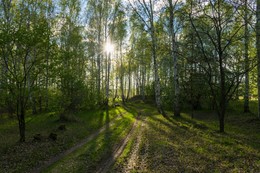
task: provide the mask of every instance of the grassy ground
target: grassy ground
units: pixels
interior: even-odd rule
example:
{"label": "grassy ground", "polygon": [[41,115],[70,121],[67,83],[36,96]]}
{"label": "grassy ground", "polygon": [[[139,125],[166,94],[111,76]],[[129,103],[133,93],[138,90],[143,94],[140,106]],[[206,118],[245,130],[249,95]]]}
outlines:
{"label": "grassy ground", "polygon": [[134,120],[132,113],[128,113],[123,115],[123,119],[117,119],[115,123],[111,126],[108,126],[107,129],[96,138],[79,149],[55,164],[45,171],[43,172],[54,172],[52,173],[59,172],[94,172],[103,165],[102,164],[107,158],[112,157],[113,148],[115,148],[123,139],[129,131]]}
{"label": "grassy ground", "polygon": [[[157,113],[154,107],[139,103],[139,108],[134,103],[133,107],[142,111],[145,118],[141,142],[138,150],[135,165],[130,171],[127,169],[129,161],[133,154],[132,148],[135,148],[137,137],[133,137],[122,156],[118,160],[110,172],[163,172],[161,173],[170,172],[260,172],[260,121],[256,119],[254,114],[241,114],[229,113],[226,123],[226,133],[222,134],[218,133],[218,122],[214,114],[210,113],[200,112],[196,113],[195,119],[191,119],[189,114],[182,114],[181,118],[172,118],[167,119]],[[169,115],[173,113],[168,112]]]}
{"label": "grassy ground", "polygon": [[[120,157],[116,159],[115,164],[111,167],[109,172],[154,172],[158,173],[175,172],[260,172],[260,122],[256,116],[256,102],[251,102],[252,113],[242,114],[243,102],[237,102],[230,103],[226,119],[225,134],[218,133],[218,120],[215,112],[205,111],[198,111],[194,113],[194,119],[191,118],[190,112],[182,113],[180,118],[172,117],[173,112],[168,112],[169,118],[164,117],[158,113],[154,105],[145,104],[140,101],[130,102],[126,108],[116,108],[111,110],[108,117],[103,111],[97,111],[81,113],[77,115],[77,121],[72,123],[58,122],[58,116],[54,114],[45,114],[27,118],[27,142],[22,145],[15,144],[18,139],[16,121],[5,119],[0,123],[0,137],[6,140],[0,140],[0,172],[26,172],[35,166],[41,164],[41,161],[51,157],[73,146],[82,139],[101,127],[107,122],[113,121],[114,123],[107,125],[106,130],[101,133],[95,138],[48,168],[43,172],[94,172],[103,166],[103,163],[107,160],[114,157],[113,152],[130,130],[136,115],[140,115],[139,121],[138,125],[132,134]],[[32,135],[39,133],[46,136],[51,132],[58,133],[58,140],[55,142],[46,141],[38,142],[33,142]],[[57,127],[62,124],[66,124],[67,131],[57,131]],[[118,113],[126,113],[120,118],[115,118]]]}
{"label": "grassy ground", "polygon": [[[27,116],[26,121],[26,136],[27,138],[25,143],[21,144],[17,142],[19,138],[18,133],[17,121],[12,119],[5,118],[1,119],[0,124],[0,138],[1,136],[0,145],[0,172],[26,172],[36,166],[41,164],[41,162],[56,155],[78,143],[81,139],[85,138],[90,134],[98,129],[110,121],[115,119],[118,114],[126,112],[124,109],[118,107],[110,110],[108,117],[104,111],[94,111],[82,112],[75,115],[77,121],[73,122],[60,122],[58,116],[54,113],[49,113],[33,116]],[[57,141],[49,141],[47,138],[51,132],[56,133],[58,136]],[[33,136],[36,134],[41,134],[45,139],[39,142],[33,141]],[[61,124],[65,125],[67,130],[63,131],[57,130],[57,129]]]}

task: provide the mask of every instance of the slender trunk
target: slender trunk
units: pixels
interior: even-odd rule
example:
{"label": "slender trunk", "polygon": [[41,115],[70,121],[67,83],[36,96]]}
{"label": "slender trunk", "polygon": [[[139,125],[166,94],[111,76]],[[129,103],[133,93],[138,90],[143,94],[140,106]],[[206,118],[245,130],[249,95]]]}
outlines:
{"label": "slender trunk", "polygon": [[155,97],[157,108],[159,113],[165,115],[165,113],[162,107],[161,100],[161,95],[160,80],[158,70],[157,56],[156,51],[157,45],[156,36],[153,17],[153,9],[151,0],[150,1],[150,13],[151,11],[150,25],[152,44],[152,54],[154,69],[154,77]]}
{"label": "slender trunk", "polygon": [[146,68],[144,64],[143,63],[142,71],[142,75],[141,90],[142,99],[144,102],[145,98],[145,78]]}
{"label": "slender trunk", "polygon": [[19,126],[20,136],[20,142],[25,142],[25,111],[23,106],[21,104],[21,108],[19,109],[21,109],[20,113],[19,117],[20,116]]}
{"label": "slender trunk", "polygon": [[[101,98],[101,57],[100,52],[97,56],[97,98],[99,102]],[[99,30],[98,41],[98,45],[101,45],[100,36],[100,32]]]}
{"label": "slender trunk", "polygon": [[103,74],[101,70],[101,51],[102,43],[101,39],[102,25],[102,20],[103,14],[101,13],[103,13],[102,9],[99,9],[99,15],[98,22],[99,20],[98,29],[98,34],[97,39],[98,43],[98,47],[97,64],[97,97],[98,103],[101,99],[101,80],[102,80],[104,79],[100,77],[104,75]]}
{"label": "slender trunk", "polygon": [[260,120],[260,0],[257,0],[257,7],[256,16],[257,20],[256,27],[256,40],[257,56],[257,61],[258,65],[257,63],[258,75],[258,116]]}
{"label": "slender trunk", "polygon": [[[227,104],[226,93],[226,82],[225,77],[224,60],[224,56],[222,46],[222,31],[221,27],[217,28],[216,27],[217,34],[218,52],[219,63],[220,79],[220,99],[219,110],[217,110],[221,113],[219,113],[220,131],[222,134],[224,131],[224,125],[225,113]],[[220,15],[221,8],[220,1],[218,1],[218,26],[221,26],[221,13]]]}
{"label": "slender trunk", "polygon": [[[46,61],[46,72],[45,87],[45,93],[46,91],[45,96],[45,110],[48,111],[49,107],[49,93],[48,89],[49,85],[49,54],[50,48],[49,41],[48,44],[47,48]],[[49,35],[48,37],[48,41],[50,40]]]}
{"label": "slender trunk", "polygon": [[244,102],[244,111],[245,113],[250,112],[249,107],[249,74],[248,69],[249,71],[249,66],[248,49],[248,43],[249,39],[248,34],[248,19],[247,14],[248,16],[247,4],[247,0],[245,0],[245,14],[244,18],[245,26],[245,39],[244,37],[245,41],[244,43],[245,49],[245,72],[246,70],[245,77],[245,85]]}
{"label": "slender trunk", "polygon": [[[48,111],[49,107],[49,96],[48,89],[49,81],[48,83],[49,79],[48,80],[49,77],[46,77],[46,86],[45,87],[46,91],[45,100],[45,110]],[[48,76],[48,74],[46,75]]]}
{"label": "slender trunk", "polygon": [[169,0],[170,12],[170,24],[171,42],[171,54],[173,59],[174,75],[174,115],[178,117],[180,116],[180,105],[179,101],[180,93],[179,82],[178,65],[178,61],[176,52],[177,50],[176,42],[175,38],[174,27],[174,9],[173,5],[172,0]]}
{"label": "slender trunk", "polygon": [[120,42],[120,83],[121,97],[123,104],[125,103],[124,87],[124,71],[123,62],[122,47],[122,42]]}
{"label": "slender trunk", "polygon": [[106,105],[108,111],[109,97],[109,93],[110,95],[109,91],[110,79],[110,64],[111,66],[110,58],[111,54],[109,53],[107,60],[107,64],[106,79],[106,83],[107,81],[106,86]]}
{"label": "slender trunk", "polygon": [[[221,79],[220,80],[221,84],[220,88],[221,92],[220,90],[221,95],[220,98],[219,117],[219,121],[220,125],[219,123],[220,132],[224,132],[224,121],[226,109],[227,103],[226,104],[225,88],[225,76],[223,67],[220,64],[220,71]],[[222,62],[221,60],[220,62]]]}
{"label": "slender trunk", "polygon": [[[49,21],[48,23],[48,32],[47,41],[48,41],[47,45],[46,62],[46,82],[45,87],[46,91],[45,102],[45,110],[48,111],[49,109],[49,90],[48,92],[49,86],[49,71],[50,55],[50,51],[51,47],[50,43],[51,31],[51,25]],[[49,11],[50,9],[49,8],[47,12],[46,15],[46,19],[47,17],[50,21],[51,20],[51,16],[52,12],[50,11]],[[49,7],[50,7],[49,5],[48,9]]]}
{"label": "slender trunk", "polygon": [[140,81],[139,70],[140,66],[139,66],[135,74],[135,77],[136,81],[135,79],[136,87],[136,95],[140,95]]}
{"label": "slender trunk", "polygon": [[121,73],[120,80],[120,84],[121,96],[122,102],[125,103],[125,99],[124,90],[124,78],[122,74]]}
{"label": "slender trunk", "polygon": [[126,100],[128,100],[130,96],[131,86],[131,59],[129,59],[128,66],[128,90]]}
{"label": "slender trunk", "polygon": [[118,95],[118,78],[116,76],[116,82],[115,86],[116,84],[115,89],[114,100],[113,98],[114,102]]}
{"label": "slender trunk", "polygon": [[25,142],[25,110],[22,94],[22,89],[20,84],[18,84],[19,86],[18,88],[19,92],[17,102],[17,115],[19,126],[20,142]]}
{"label": "slender trunk", "polygon": [[[224,132],[224,121],[226,109],[227,104],[226,95],[226,88],[225,73],[223,65],[223,53],[220,51],[219,54],[219,62],[220,78],[220,100],[219,102],[220,104],[218,112],[219,116],[219,128],[220,132]],[[222,49],[218,49],[220,50],[221,50]]]}

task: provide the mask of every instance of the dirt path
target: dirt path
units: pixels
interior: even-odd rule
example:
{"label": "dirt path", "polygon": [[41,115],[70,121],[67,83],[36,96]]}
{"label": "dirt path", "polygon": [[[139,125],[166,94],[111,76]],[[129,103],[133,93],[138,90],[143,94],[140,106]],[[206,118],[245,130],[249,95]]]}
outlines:
{"label": "dirt path", "polygon": [[114,148],[112,153],[111,157],[110,157],[104,162],[100,164],[99,169],[95,172],[99,173],[103,173],[108,172],[110,167],[112,166],[122,153],[124,150],[128,142],[136,129],[140,123],[139,117],[137,117],[137,118],[133,124],[131,129],[127,135],[118,146]]}
{"label": "dirt path", "polygon": [[[106,130],[108,122],[99,129],[80,142],[78,143],[73,147],[63,152],[43,163],[42,166],[40,166],[32,170],[31,173],[38,173],[42,172],[42,171],[50,166],[60,160],[68,155],[81,147],[92,140],[96,137],[101,133]],[[112,125],[114,124],[115,120],[120,118],[126,113],[121,113],[116,116],[112,122],[109,122],[110,125]]]}
{"label": "dirt path", "polygon": [[135,138],[135,143],[130,154],[127,164],[124,167],[122,172],[129,173],[134,170],[143,170],[145,173],[145,163],[146,163],[145,159],[146,159],[145,155],[146,151],[144,151],[144,155],[141,157],[139,154],[140,149],[141,145],[143,139],[142,139],[144,128],[146,128],[146,125],[144,120],[143,119],[138,130],[136,140]]}

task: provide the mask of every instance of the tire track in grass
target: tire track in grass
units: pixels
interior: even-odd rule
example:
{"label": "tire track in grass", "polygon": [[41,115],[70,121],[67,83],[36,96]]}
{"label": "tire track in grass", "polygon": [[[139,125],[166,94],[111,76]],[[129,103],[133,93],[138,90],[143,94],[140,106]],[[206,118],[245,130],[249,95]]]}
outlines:
{"label": "tire track in grass", "polygon": [[[140,156],[139,153],[141,146],[141,144],[144,139],[142,139],[143,137],[143,132],[146,127],[145,119],[143,119],[140,124],[138,128],[138,130],[136,138],[132,140],[136,140],[136,141],[133,147],[126,165],[124,166],[123,171],[123,172],[128,173],[132,172],[134,170],[140,170],[145,171],[146,166],[146,155],[147,151],[145,151],[144,150],[144,155]],[[145,147],[145,150],[146,150],[147,147]]]}
{"label": "tire track in grass", "polygon": [[30,172],[32,173],[39,173],[41,172],[53,164],[62,159],[71,153],[78,149],[92,140],[96,137],[101,133],[105,131],[107,127],[108,124],[112,126],[115,122],[117,119],[122,118],[123,115],[127,113],[128,112],[124,112],[117,115],[116,118],[114,118],[112,122],[109,122],[105,124],[99,129],[93,133],[91,134],[86,138],[81,141],[71,148],[63,152],[52,158],[47,161],[44,162],[42,166],[35,168]]}
{"label": "tire track in grass", "polygon": [[103,173],[108,172],[110,168],[120,156],[124,150],[128,142],[132,136],[135,130],[140,123],[139,119],[139,115],[135,120],[135,121],[132,126],[128,134],[127,135],[121,142],[118,146],[114,148],[112,154],[109,158],[104,161],[106,162],[101,163],[98,170],[95,172],[99,173]]}

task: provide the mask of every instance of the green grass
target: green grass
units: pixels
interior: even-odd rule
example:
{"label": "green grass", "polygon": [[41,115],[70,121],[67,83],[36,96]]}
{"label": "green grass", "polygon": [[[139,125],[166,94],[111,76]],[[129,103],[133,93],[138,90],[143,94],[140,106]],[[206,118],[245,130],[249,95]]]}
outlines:
{"label": "green grass", "polygon": [[[126,166],[127,162],[135,144],[137,143],[137,139],[138,131],[142,130],[141,129],[141,124],[139,124],[129,140],[122,153],[118,159],[117,159],[115,163],[111,168],[109,172],[113,173],[114,172],[123,172],[122,168],[125,166]],[[132,172],[135,170],[130,171]]]}
{"label": "green grass", "polygon": [[[106,116],[105,111],[101,111],[95,110],[86,112],[76,113],[77,121],[75,122],[60,122],[58,114],[52,113],[48,113],[37,115],[30,115],[26,117],[26,142],[22,144],[18,143],[19,138],[19,134],[18,127],[16,120],[10,119],[5,119],[3,123],[0,124],[0,138],[1,136],[0,145],[0,172],[26,172],[36,166],[41,164],[41,162],[56,155],[61,152],[75,145],[76,143],[85,138],[90,134],[101,127],[106,123],[114,119],[117,115],[126,111],[122,108],[119,107],[111,109],[109,113],[109,117]],[[33,142],[33,136],[39,133],[47,139],[40,142]],[[54,142],[47,140],[48,135],[52,132],[58,134],[58,139]],[[60,131],[56,129],[62,124],[65,124],[67,129],[66,131]]]}
{"label": "green grass", "polygon": [[45,172],[53,172],[51,173],[60,172],[95,172],[97,168],[99,168],[102,164],[107,159],[112,156],[112,152],[114,147],[122,141],[122,139],[126,136],[129,131],[134,120],[134,116],[130,113],[126,113],[128,114],[124,114],[122,119],[117,119],[113,125],[109,127],[97,137],[93,140],[74,152],[69,155],[49,168]]}
{"label": "green grass", "polygon": [[[115,108],[110,111],[110,115],[108,118],[104,111],[96,111],[84,112],[77,114],[77,122],[59,122],[57,115],[44,114],[40,115],[27,117],[27,142],[21,145],[17,145],[18,135],[18,129],[15,120],[9,119],[5,117],[0,123],[0,137],[5,140],[0,140],[0,172],[26,172],[43,161],[73,146],[94,131],[101,127],[107,122],[114,120],[115,123],[109,125],[106,130],[91,141],[48,168],[45,172],[95,172],[106,160],[112,156],[112,151],[128,133],[134,120],[134,115],[141,114],[141,120],[144,120],[145,128],[139,125],[133,133],[122,154],[116,161],[115,165],[111,168],[110,172],[118,172],[122,171],[128,162],[136,142],[138,131],[142,129],[140,144],[136,161],[136,166],[132,172],[191,172],[260,172],[260,122],[257,118],[256,113],[257,102],[250,102],[252,113],[243,114],[243,101],[230,102],[227,114],[225,128],[226,133],[218,133],[218,120],[216,114],[211,111],[195,111],[195,119],[191,119],[190,112],[183,112],[180,118],[174,117],[172,112],[166,112],[171,116],[167,119],[158,113],[155,106],[146,104],[141,101],[137,101],[130,103],[124,108]],[[55,142],[46,141],[38,142],[32,142],[33,135],[39,133],[46,136],[51,132],[58,133],[58,140]],[[62,124],[66,124],[67,131],[56,131],[57,127]],[[116,118],[116,114],[126,112],[122,118]]]}
{"label": "green grass", "polygon": [[[218,132],[218,119],[210,112],[205,112],[201,111],[196,113],[201,115],[195,116],[195,119],[191,119],[189,113],[182,113],[181,118],[171,117],[167,119],[157,113],[155,107],[140,103],[137,105],[131,105],[134,110],[143,112],[143,116],[146,116],[146,124],[147,128],[144,131],[142,138],[143,142],[140,147],[137,163],[139,163],[144,159],[145,161],[144,166],[140,165],[135,166],[141,171],[150,172],[222,172],[260,172],[260,123],[254,114],[248,114],[238,113],[239,111],[233,111],[229,110],[226,120],[226,133],[222,134]],[[114,170],[122,170],[122,161],[118,160],[113,169]],[[126,154],[122,159],[127,162],[130,155],[126,147]],[[172,111],[167,113],[172,116]],[[144,150],[146,153],[144,156]],[[137,170],[131,170],[134,172]]]}

